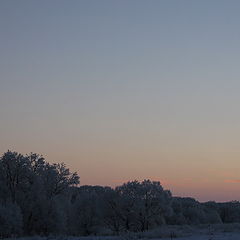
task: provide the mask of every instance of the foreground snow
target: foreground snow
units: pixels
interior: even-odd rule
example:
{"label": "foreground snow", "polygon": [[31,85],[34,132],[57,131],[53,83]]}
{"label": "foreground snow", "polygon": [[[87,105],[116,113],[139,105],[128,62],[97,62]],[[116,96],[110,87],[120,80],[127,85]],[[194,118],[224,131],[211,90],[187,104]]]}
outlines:
{"label": "foreground snow", "polygon": [[[171,240],[169,239],[175,240],[173,239],[180,240],[240,240],[240,233],[217,233],[212,235],[208,234],[192,235],[193,236],[178,237],[170,238],[172,237],[160,238],[156,238],[150,240]],[[21,238],[18,240],[126,240],[125,237],[99,237],[95,236],[97,237],[55,237],[57,238],[49,237],[46,238],[34,237]],[[149,240],[146,238],[141,238],[143,239],[138,239],[141,240]],[[12,239],[7,239],[10,240],[14,240]],[[127,239],[130,240],[132,239]]]}
{"label": "foreground snow", "polygon": [[109,236],[88,236],[84,237],[62,236],[54,236],[44,237],[36,236],[32,237],[10,238],[5,240],[175,240],[173,239],[180,240],[240,240],[240,223],[232,223],[230,224],[223,224],[201,225],[196,226],[182,225],[164,225],[160,227],[144,232],[133,233],[133,232],[126,233],[119,236],[111,236],[111,232]]}
{"label": "foreground snow", "polygon": [[[155,238],[150,240],[168,240],[172,239],[172,240],[176,239],[177,240],[240,240],[240,233],[236,232],[238,233],[217,233],[212,235],[210,234],[204,234],[181,237],[177,237],[171,238],[172,237],[162,238]],[[76,240],[97,240],[110,240],[111,238],[112,237],[105,238],[99,237],[95,237],[87,238],[81,237],[83,238],[76,238]],[[150,239],[144,238],[141,240],[148,240]],[[116,239],[114,236],[112,239]],[[122,239],[124,240],[124,238],[119,238]],[[129,240],[131,240],[130,238]]]}
{"label": "foreground snow", "polygon": [[[179,240],[240,240],[240,233],[218,233],[213,235],[205,234],[195,235],[182,237],[170,238],[172,237],[162,238],[156,238],[150,240],[169,240],[171,239],[174,240],[174,239]],[[111,238],[111,237],[106,238],[102,237],[89,237],[85,238],[83,237],[79,237],[81,238],[76,238],[76,240],[105,240],[116,239],[115,237]],[[140,240],[149,240],[149,239],[144,238]],[[123,240],[125,239],[123,238],[119,238]]]}
{"label": "foreground snow", "polygon": [[[240,240],[240,233],[217,233],[219,234],[209,235],[196,235],[184,237],[171,238],[173,239],[182,240]],[[161,238],[161,240],[167,240],[172,239],[169,237],[167,238]]]}

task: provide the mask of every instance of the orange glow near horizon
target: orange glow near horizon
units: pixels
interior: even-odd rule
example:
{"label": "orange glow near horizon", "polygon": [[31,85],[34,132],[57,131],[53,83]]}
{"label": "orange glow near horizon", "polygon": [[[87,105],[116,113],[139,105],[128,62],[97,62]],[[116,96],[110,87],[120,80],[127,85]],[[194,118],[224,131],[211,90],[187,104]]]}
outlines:
{"label": "orange glow near horizon", "polygon": [[60,1],[17,1],[0,1],[1,52],[0,65],[0,153],[11,150],[25,154],[31,152],[43,154],[48,162],[64,162],[71,171],[78,171],[82,184],[115,186],[127,181],[149,179],[158,180],[175,195],[194,197],[202,201],[212,200],[221,201],[240,200],[240,112],[239,108],[240,98],[240,50],[239,46],[240,32],[240,1],[151,1],[93,1]]}

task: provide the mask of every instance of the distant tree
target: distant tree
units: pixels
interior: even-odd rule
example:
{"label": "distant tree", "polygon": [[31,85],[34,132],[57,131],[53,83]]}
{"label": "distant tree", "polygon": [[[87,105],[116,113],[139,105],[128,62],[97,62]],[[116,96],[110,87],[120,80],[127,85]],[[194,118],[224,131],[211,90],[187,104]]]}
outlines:
{"label": "distant tree", "polygon": [[167,223],[169,224],[180,225],[187,224],[187,220],[185,216],[184,215],[184,208],[181,201],[181,198],[173,197],[171,204],[171,207],[173,212],[169,218],[168,216]]}
{"label": "distant tree", "polygon": [[62,234],[79,236],[84,235],[100,234],[104,231],[108,231],[112,234],[121,234],[122,232],[141,231],[147,231],[163,224],[171,224],[178,225],[187,224],[191,225],[196,224],[207,224],[240,222],[240,202],[236,201],[221,203],[211,202],[201,203],[192,198],[172,197],[171,192],[163,189],[160,182],[145,180],[141,182],[137,181],[130,181],[115,188],[96,186],[79,186],[79,177],[76,172],[71,172],[64,163],[51,164],[45,160],[42,156],[35,153],[31,153],[26,156],[16,152],[8,151],[0,157],[0,237],[39,235]]}
{"label": "distant tree", "polygon": [[69,187],[74,186],[79,184],[79,177],[76,172],[72,174],[68,168],[67,169],[64,163],[58,164],[51,164],[47,163],[45,166],[42,177],[44,186],[47,192],[47,197],[51,198],[57,195],[64,193]]}
{"label": "distant tree", "polygon": [[123,220],[122,222],[123,217],[122,216],[121,199],[118,193],[112,189],[111,189],[105,193],[104,198],[104,203],[103,208],[104,214],[104,222],[107,227],[111,229],[114,233],[118,234],[122,231],[124,230],[123,225]]}
{"label": "distant tree", "polygon": [[74,198],[71,208],[70,215],[70,224],[71,234],[76,235],[84,235],[97,234],[99,228],[102,224],[103,218],[103,199],[105,192],[110,188],[106,188],[97,186],[83,186],[79,188],[77,194]]}
{"label": "distant tree", "polygon": [[7,204],[0,204],[0,237],[2,238],[14,236],[19,236],[22,232],[22,227],[23,223],[22,220],[22,216],[21,211],[18,205],[14,203],[11,203]]}
{"label": "distant tree", "polygon": [[[39,234],[62,233],[66,230],[67,209],[63,209],[62,206],[68,206],[69,194],[68,193],[72,186],[77,186],[79,183],[79,178],[77,173],[71,173],[69,169],[63,163],[59,164],[51,164],[45,161],[43,157],[37,154],[33,153],[25,156],[16,152],[7,151],[0,159],[0,182],[1,186],[0,191],[0,203],[5,204],[5,205],[11,203],[15,206],[19,206],[20,211],[22,215],[23,230],[24,234]],[[4,206],[1,211],[4,211]],[[5,219],[5,222],[10,222]]]}
{"label": "distant tree", "polygon": [[219,208],[219,212],[223,223],[229,223],[240,222],[240,203],[237,201],[230,201],[232,202],[218,203]]}
{"label": "distant tree", "polygon": [[[116,190],[120,195],[128,203],[124,205],[124,219],[129,223],[130,219],[133,218],[135,223],[135,230],[139,230],[144,231],[155,225],[159,225],[165,222],[165,215],[170,211],[171,195],[170,191],[164,190],[160,183],[161,182],[152,181],[148,180],[144,180],[143,182],[134,181],[126,183],[121,186],[116,188]],[[128,227],[127,223],[124,224]]]}
{"label": "distant tree", "polygon": [[29,163],[28,158],[16,152],[7,151],[0,159],[0,170],[1,180],[3,187],[3,188],[7,189],[5,199],[8,198],[11,202],[15,203],[17,199],[17,194],[21,192],[21,191],[25,191],[28,187],[29,165]]}
{"label": "distant tree", "polygon": [[220,223],[222,223],[222,219],[221,218],[218,204],[215,202],[211,201],[209,202],[203,203],[202,205],[204,209],[207,219],[207,222],[211,224]]}

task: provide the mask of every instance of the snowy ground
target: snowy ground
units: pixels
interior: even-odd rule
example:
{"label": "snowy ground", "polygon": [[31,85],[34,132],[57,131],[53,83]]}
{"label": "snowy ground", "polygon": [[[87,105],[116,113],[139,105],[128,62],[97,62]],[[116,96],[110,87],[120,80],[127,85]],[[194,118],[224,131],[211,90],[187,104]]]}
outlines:
{"label": "snowy ground", "polygon": [[[169,237],[163,238],[155,238],[150,240],[240,240],[240,233],[216,233],[218,234],[210,235],[195,235],[183,237],[179,237],[173,238]],[[69,237],[71,238],[64,237],[66,238],[59,238],[61,239],[68,240],[109,240],[114,239],[114,240],[118,239],[122,239],[124,240],[124,238],[109,237],[105,238],[106,237],[78,237],[80,238],[74,237],[75,238]],[[49,239],[54,240],[58,240],[60,239],[58,238],[42,238],[36,237],[38,238],[19,238],[22,240],[34,240],[39,239],[37,240],[45,239],[43,240]],[[149,240],[145,238],[141,240]]]}
{"label": "snowy ground", "polygon": [[[201,235],[195,235],[183,237],[171,238],[172,237],[162,238],[150,239],[153,240],[240,240],[240,233],[216,233],[218,234],[210,235]],[[104,240],[104,238],[94,237],[95,238],[90,238],[93,240]],[[78,238],[78,240],[86,240],[83,238]],[[145,238],[141,240],[150,240]],[[108,240],[112,239],[110,238],[108,238]],[[115,239],[114,236],[113,239]]]}
{"label": "snowy ground", "polygon": [[[171,239],[182,240],[240,240],[240,233],[219,233],[211,236],[209,235],[197,235],[185,237],[173,238]],[[168,240],[172,238],[170,238],[161,238],[161,240]]]}
{"label": "snowy ground", "polygon": [[[217,233],[219,234],[209,235],[195,235],[183,237],[179,237],[173,238],[169,237],[163,238],[155,238],[150,240],[175,240],[173,239],[180,240],[240,240],[240,233]],[[116,239],[116,237],[110,238],[112,237],[103,238],[105,237],[82,237],[76,238],[78,237],[73,238],[71,237],[68,239],[73,240],[103,240],[108,239],[106,240]],[[21,240],[35,240],[36,238],[21,238]],[[60,238],[62,239],[68,240],[67,236],[66,238]],[[52,240],[54,240],[54,238],[49,238]],[[55,240],[58,240],[59,238],[55,238]],[[42,239],[41,238],[37,238],[38,240]],[[47,238],[43,238],[44,239],[49,239]],[[146,240],[146,238],[142,239],[145,240]]]}
{"label": "snowy ground", "polygon": [[[155,238],[150,240],[153,240],[189,240],[240,240],[240,233],[217,233],[212,235],[206,234],[207,235],[203,234],[198,235],[198,234],[190,236],[182,237],[170,238],[172,237],[160,238]],[[98,237],[95,237],[90,239],[94,240],[104,240],[104,238]],[[84,240],[84,238],[79,238],[79,240]],[[145,238],[141,240],[149,240]],[[108,240],[112,239],[110,238],[108,238]],[[114,236],[113,239],[115,239]]]}
{"label": "snowy ground", "polygon": [[79,237],[63,236],[53,237],[55,236],[43,237],[37,236],[33,237],[11,238],[5,240],[176,240],[236,240],[240,240],[240,223],[233,223],[231,224],[219,224],[205,225],[191,226],[187,225],[179,226],[180,225],[173,226],[169,225],[160,227],[146,232],[138,233],[127,233],[120,236],[95,236]]}

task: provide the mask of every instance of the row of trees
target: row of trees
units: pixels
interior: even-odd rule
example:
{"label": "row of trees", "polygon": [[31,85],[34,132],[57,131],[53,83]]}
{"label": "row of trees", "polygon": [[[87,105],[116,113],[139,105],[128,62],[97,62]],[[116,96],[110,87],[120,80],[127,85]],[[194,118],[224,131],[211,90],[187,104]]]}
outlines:
{"label": "row of trees", "polygon": [[116,234],[127,231],[145,231],[164,224],[196,224],[240,222],[240,202],[219,203],[213,202],[201,203],[191,198],[180,198],[172,197],[171,192],[163,189],[159,182],[144,180],[143,182],[131,181],[113,189],[109,187],[93,186],[79,186],[79,176],[75,173],[71,173],[69,169],[63,163],[59,164],[49,164],[42,156],[35,154],[23,155],[15,152],[7,151],[0,159],[0,237],[7,237],[13,235],[31,235],[66,234],[71,235],[108,234]]}

